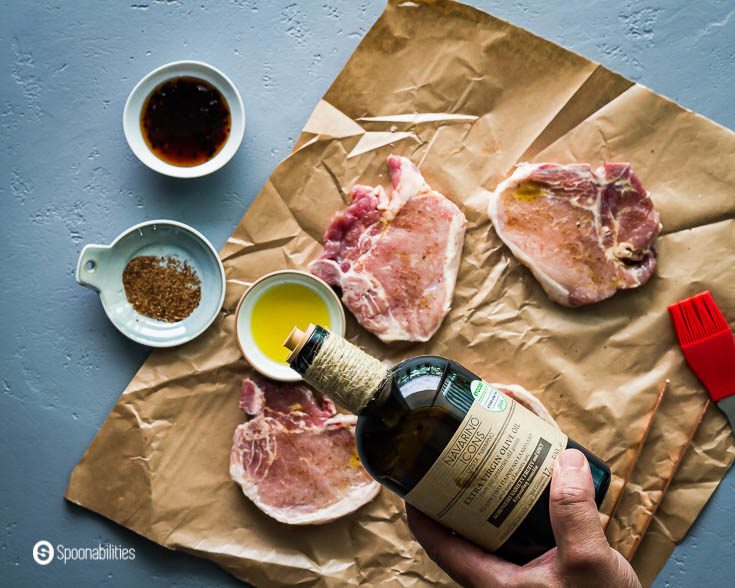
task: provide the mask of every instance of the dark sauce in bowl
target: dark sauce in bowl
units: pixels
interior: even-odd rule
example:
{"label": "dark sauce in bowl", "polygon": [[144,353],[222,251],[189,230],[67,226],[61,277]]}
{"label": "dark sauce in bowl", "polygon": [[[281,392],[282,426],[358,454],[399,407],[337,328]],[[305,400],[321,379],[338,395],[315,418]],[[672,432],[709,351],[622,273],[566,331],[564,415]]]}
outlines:
{"label": "dark sauce in bowl", "polygon": [[221,149],[228,139],[231,127],[231,118],[229,106],[220,92],[210,83],[194,77],[179,77],[167,81],[156,87],[146,100],[141,113],[141,130],[146,143],[152,152],[160,159],[172,165],[183,167],[189,167],[199,165],[213,158]]}

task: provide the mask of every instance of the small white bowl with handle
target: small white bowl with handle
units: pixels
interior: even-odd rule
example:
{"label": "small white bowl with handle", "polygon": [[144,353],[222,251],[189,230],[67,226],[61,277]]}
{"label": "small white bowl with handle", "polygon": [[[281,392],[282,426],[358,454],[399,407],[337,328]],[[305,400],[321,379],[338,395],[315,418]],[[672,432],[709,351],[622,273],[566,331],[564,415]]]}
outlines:
{"label": "small white bowl with handle", "polygon": [[[123,232],[110,245],[88,244],[82,250],[78,260],[75,277],[79,284],[98,292],[105,312],[115,327],[127,337],[141,344],[153,347],[170,347],[180,345],[193,339],[206,330],[216,318],[223,304],[225,293],[225,274],[223,265],[214,247],[198,230],[179,222],[170,220],[152,220],[135,225]],[[139,256],[173,257],[188,264],[197,275],[201,283],[201,299],[199,304],[189,316],[178,322],[164,322],[139,314],[127,299],[122,280],[124,270],[130,260]]]}

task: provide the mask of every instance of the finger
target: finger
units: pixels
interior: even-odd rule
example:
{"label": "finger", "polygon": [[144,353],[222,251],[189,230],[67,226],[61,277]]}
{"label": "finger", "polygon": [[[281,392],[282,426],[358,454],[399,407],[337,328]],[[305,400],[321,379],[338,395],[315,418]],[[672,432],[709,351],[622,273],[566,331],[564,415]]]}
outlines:
{"label": "finger", "polygon": [[594,488],[588,462],[582,453],[574,449],[568,449],[562,453],[555,463],[551,484],[550,497],[550,513],[552,526],[557,543],[559,560],[562,565],[576,566],[593,566],[607,560],[610,554],[610,549],[602,528],[594,498]]}
{"label": "finger", "polygon": [[504,585],[508,577],[519,569],[519,567],[483,550],[466,540],[456,535],[409,504],[405,504],[409,527],[430,558],[435,562],[457,582],[463,586],[481,586],[490,588]]}

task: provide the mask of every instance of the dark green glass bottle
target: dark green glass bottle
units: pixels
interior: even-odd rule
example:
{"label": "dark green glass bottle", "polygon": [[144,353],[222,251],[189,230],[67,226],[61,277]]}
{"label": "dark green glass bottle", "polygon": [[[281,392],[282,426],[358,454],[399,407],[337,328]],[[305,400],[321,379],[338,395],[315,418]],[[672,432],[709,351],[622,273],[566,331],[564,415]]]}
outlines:
{"label": "dark green glass bottle", "polygon": [[[386,376],[375,390],[367,391],[370,398],[358,412],[356,436],[358,453],[365,468],[379,482],[403,498],[412,491],[442,455],[462,424],[476,399],[471,386],[480,378],[454,361],[438,356],[421,356],[405,360],[386,371]],[[549,517],[549,488],[548,483],[521,522],[495,553],[515,563],[526,563],[556,545]],[[320,327],[316,327],[305,333],[300,344],[291,346],[293,352],[289,358],[290,366],[314,385],[309,373],[327,338],[335,336]],[[595,487],[595,501],[600,505],[609,486],[610,470],[604,462],[569,438],[565,447],[579,449],[588,458]]]}

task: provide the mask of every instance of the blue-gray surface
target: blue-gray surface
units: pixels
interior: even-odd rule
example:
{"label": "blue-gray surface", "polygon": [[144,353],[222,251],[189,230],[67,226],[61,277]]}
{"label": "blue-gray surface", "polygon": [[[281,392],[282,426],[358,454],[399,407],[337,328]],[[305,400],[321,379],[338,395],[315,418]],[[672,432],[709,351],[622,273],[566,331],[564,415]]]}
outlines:
{"label": "blue-gray surface", "polygon": [[[169,217],[197,226],[220,247],[279,160],[288,153],[312,109],[383,8],[382,2],[263,0],[201,1],[167,0],[38,0],[31,2],[0,0],[1,80],[0,91],[0,208],[4,225],[0,233],[0,254],[2,261],[0,392],[2,462],[0,466],[0,572],[3,586],[237,585],[236,581],[211,564],[186,555],[170,552],[86,511],[66,504],[62,497],[69,474],[129,380],[145,358],[148,351],[123,338],[107,321],[96,296],[75,284],[72,272],[80,249],[85,242],[107,242],[130,225],[145,219]],[[735,1],[646,0],[621,2],[578,0],[553,3],[546,0],[471,1],[482,8],[589,57],[731,128],[735,127]],[[152,68],[167,62],[186,58],[204,60],[223,69],[241,89],[249,119],[243,145],[231,164],[212,177],[182,182],[156,175],[136,161],[125,143],[120,122],[124,100],[135,82]],[[735,474],[729,473],[704,513],[657,580],[657,586],[731,585],[734,565]],[[134,562],[57,562],[42,568],[31,559],[32,547],[38,539],[84,548],[107,542],[136,549]]]}

